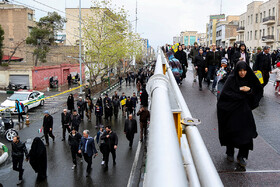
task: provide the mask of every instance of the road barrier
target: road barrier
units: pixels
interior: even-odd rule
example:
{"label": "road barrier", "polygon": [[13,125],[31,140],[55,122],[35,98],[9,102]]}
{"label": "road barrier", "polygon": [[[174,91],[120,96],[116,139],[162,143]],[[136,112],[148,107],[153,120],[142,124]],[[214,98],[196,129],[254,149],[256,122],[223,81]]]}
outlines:
{"label": "road barrier", "polygon": [[[149,131],[149,138],[147,154],[146,174],[144,180],[144,186],[152,187],[155,186],[167,187],[172,186],[186,186],[197,187],[201,186],[214,187],[218,187],[223,186],[222,182],[208,152],[200,134],[196,126],[200,121],[196,119],[193,119],[188,107],[174,77],[172,72],[162,51],[160,49],[159,51],[154,74],[150,79],[147,85],[147,90],[151,100],[150,106],[151,116]],[[181,121],[177,119],[181,117]],[[183,134],[182,133],[182,128],[184,129]]]}

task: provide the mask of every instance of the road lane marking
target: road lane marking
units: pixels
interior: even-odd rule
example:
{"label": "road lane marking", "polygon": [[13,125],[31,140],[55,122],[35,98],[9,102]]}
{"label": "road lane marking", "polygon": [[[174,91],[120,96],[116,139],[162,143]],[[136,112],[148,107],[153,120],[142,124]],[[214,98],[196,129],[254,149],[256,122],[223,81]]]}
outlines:
{"label": "road lane marking", "polygon": [[141,147],[142,143],[139,141],[138,143],[137,150],[136,152],[134,161],[132,167],[130,175],[128,182],[127,187],[132,187],[133,178],[135,174],[137,165],[139,158]]}

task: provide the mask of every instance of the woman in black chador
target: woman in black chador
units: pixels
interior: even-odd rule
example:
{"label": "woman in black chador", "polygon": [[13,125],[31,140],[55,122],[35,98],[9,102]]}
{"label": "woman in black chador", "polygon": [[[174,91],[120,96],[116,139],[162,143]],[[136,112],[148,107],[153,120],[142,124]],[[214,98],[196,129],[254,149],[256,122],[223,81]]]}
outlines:
{"label": "woman in black chador", "polygon": [[258,79],[253,72],[249,66],[245,62],[241,61],[236,64],[236,68],[234,70],[230,75],[227,80],[222,91],[219,99],[217,105],[217,109],[219,132],[219,137],[221,145],[227,147],[227,159],[232,162],[234,161],[234,148],[238,148],[239,152],[237,156],[237,160],[239,164],[243,167],[245,167],[247,163],[246,163],[245,159],[248,159],[249,150],[253,150],[253,138],[256,138],[258,136],[254,119],[252,112],[252,110],[259,106],[259,102],[263,95],[263,89]]}
{"label": "woman in black chador", "polygon": [[42,140],[38,137],[36,137],[33,141],[30,152],[29,151],[30,163],[35,172],[38,173],[37,179],[40,180],[44,180],[47,176],[46,177],[47,167],[47,158],[46,149],[44,144]]}

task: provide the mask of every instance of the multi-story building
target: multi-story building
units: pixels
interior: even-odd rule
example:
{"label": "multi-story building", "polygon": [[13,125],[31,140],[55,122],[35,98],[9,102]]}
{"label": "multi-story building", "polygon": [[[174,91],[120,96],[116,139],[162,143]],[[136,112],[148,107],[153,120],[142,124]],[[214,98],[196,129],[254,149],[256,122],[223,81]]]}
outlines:
{"label": "multi-story building", "polygon": [[207,46],[209,46],[213,43],[214,43],[218,46],[226,47],[226,46],[230,45],[235,42],[237,34],[236,30],[238,26],[239,16],[227,16],[226,19],[212,19],[206,26],[206,32],[207,36],[206,41]]}
{"label": "multi-story building", "polygon": [[173,39],[173,44],[180,43],[180,37],[178,36],[174,36]]}
{"label": "multi-story building", "polygon": [[9,56],[13,52],[14,48],[18,46],[19,44],[21,45],[14,55],[15,57],[19,57],[24,60],[26,56],[26,52],[23,46],[25,45],[25,40],[29,35],[32,29],[35,25],[34,16],[34,10],[31,9],[23,6],[13,4],[9,4],[1,1],[0,4],[0,24],[5,32],[4,37],[4,47],[3,51],[5,56]]}
{"label": "multi-story building", "polygon": [[279,28],[280,21],[279,8],[280,4],[280,0],[270,0],[266,2],[260,1],[255,1],[247,5],[247,11],[240,16],[239,26],[237,32],[238,32],[238,36],[237,40],[240,42],[245,42],[246,46],[251,50],[255,49],[260,46],[260,47],[269,46],[273,49],[279,48],[280,30],[280,26]]}
{"label": "multi-story building", "polygon": [[193,46],[194,42],[197,42],[199,46],[200,45],[205,45],[205,33],[199,33],[196,31],[182,31],[180,34],[180,43],[182,44]]}

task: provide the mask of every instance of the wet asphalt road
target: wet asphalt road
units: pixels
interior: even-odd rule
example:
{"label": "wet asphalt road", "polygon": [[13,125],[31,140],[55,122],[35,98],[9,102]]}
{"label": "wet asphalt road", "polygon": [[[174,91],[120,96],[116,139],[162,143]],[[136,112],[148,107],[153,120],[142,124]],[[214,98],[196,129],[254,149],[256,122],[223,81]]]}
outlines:
{"label": "wet asphalt road", "polygon": [[[49,108],[57,108],[58,112],[54,112],[53,116],[54,118],[54,134],[56,137],[54,144],[50,139],[50,144],[47,148],[48,164],[48,172],[47,170],[48,177],[46,182],[36,183],[36,176],[29,163],[24,162],[24,167],[25,171],[23,176],[24,180],[21,186],[59,186],[107,186],[122,187],[126,186],[128,181],[135,154],[139,140],[139,133],[135,135],[134,143],[132,149],[129,149],[128,142],[123,132],[124,122],[125,118],[119,112],[119,117],[116,121],[113,117],[107,124],[103,119],[103,125],[111,125],[114,132],[116,132],[119,138],[119,143],[117,151],[117,160],[116,158],[117,165],[113,167],[112,158],[110,155],[109,164],[109,170],[105,173],[101,165],[102,157],[101,153],[93,160],[91,177],[86,177],[86,162],[81,163],[78,160],[78,166],[74,171],[71,168],[73,164],[69,145],[68,145],[67,141],[61,141],[62,137],[62,130],[60,120],[60,112],[65,106],[65,100],[62,96],[59,100],[54,99],[54,105],[49,106]],[[18,178],[18,173],[12,170],[11,159],[10,157],[9,159],[5,164],[0,167],[0,183],[6,186],[16,186],[16,182]],[[42,134],[38,134],[38,130],[42,124],[42,115],[39,120],[32,122],[30,126],[19,131],[19,134],[23,140],[27,140],[27,146],[30,147],[32,139],[38,136],[42,136]],[[95,128],[95,116],[91,118],[93,122],[83,121],[80,127],[80,132],[84,129],[90,129],[90,135],[94,137],[98,131]],[[128,97],[137,89],[132,85],[127,87],[123,85],[122,89],[118,89],[118,93],[125,92]],[[35,109],[38,110],[44,111],[46,106],[45,106],[40,109]],[[0,141],[5,142],[2,137]]]}
{"label": "wet asphalt road", "polygon": [[[216,103],[217,102],[216,97],[211,91],[206,88],[206,83],[203,84],[203,91],[199,91],[198,82],[193,83],[193,76],[191,68],[188,68],[187,76],[180,88],[193,117],[196,118],[201,119],[202,123],[198,127],[209,153],[225,186],[280,186],[280,141],[279,137],[280,133],[279,116],[280,95],[275,94],[273,84],[275,77],[273,74],[271,77],[271,81],[265,88],[264,98],[262,99],[258,108],[253,111],[254,116],[256,123],[259,136],[254,141],[254,150],[249,152],[248,164],[245,171],[236,164],[236,157],[234,163],[230,163],[226,160],[225,147],[221,147],[218,138],[218,131]],[[238,154],[236,150],[235,156]]]}

